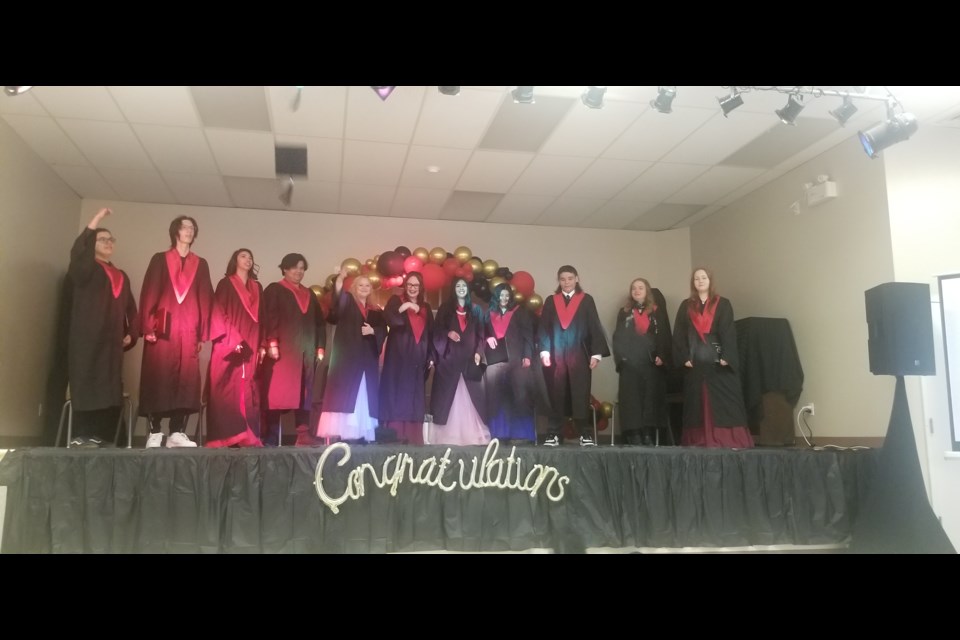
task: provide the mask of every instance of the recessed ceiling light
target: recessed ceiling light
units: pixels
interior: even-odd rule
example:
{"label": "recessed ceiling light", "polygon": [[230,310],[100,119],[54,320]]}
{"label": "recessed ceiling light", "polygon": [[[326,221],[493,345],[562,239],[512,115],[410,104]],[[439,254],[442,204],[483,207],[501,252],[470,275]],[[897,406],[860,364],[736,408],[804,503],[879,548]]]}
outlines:
{"label": "recessed ceiling light", "polygon": [[441,170],[438,166],[434,165],[431,165],[426,167],[426,171],[429,173],[437,173]]}

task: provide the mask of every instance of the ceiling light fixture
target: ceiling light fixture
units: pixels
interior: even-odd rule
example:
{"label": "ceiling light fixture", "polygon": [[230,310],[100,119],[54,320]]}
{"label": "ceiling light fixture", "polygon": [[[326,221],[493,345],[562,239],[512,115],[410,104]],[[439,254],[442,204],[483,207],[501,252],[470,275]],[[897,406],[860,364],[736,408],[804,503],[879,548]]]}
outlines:
{"label": "ceiling light fixture", "polygon": [[672,112],[671,104],[677,93],[676,86],[658,86],[658,96],[650,102],[650,105],[659,112],[667,114]]}
{"label": "ceiling light fixture", "polygon": [[607,89],[607,86],[588,86],[587,90],[581,95],[581,99],[584,105],[590,108],[597,109],[603,108],[604,95]]}
{"label": "ceiling light fixture", "polygon": [[534,86],[518,86],[511,92],[514,103],[523,104],[534,104],[535,102],[533,94]]}
{"label": "ceiling light fixture", "polygon": [[780,118],[781,122],[791,126],[795,126],[795,119],[805,107],[803,103],[803,95],[792,93],[788,95],[787,104],[782,108],[775,111],[776,115]]}
{"label": "ceiling light fixture", "polygon": [[385,101],[391,94],[396,87],[394,86],[371,86],[371,87],[382,101]]}
{"label": "ceiling light fixture", "polygon": [[899,142],[906,140],[918,130],[918,123],[916,117],[910,113],[902,113],[896,114],[894,108],[897,103],[892,98],[887,104],[887,121],[876,124],[864,131],[859,131],[858,136],[865,152],[872,158],[878,158],[881,151]]}
{"label": "ceiling light fixture", "polygon": [[446,95],[455,96],[459,94],[461,87],[459,86],[438,86],[439,94]]}
{"label": "ceiling light fixture", "polygon": [[4,86],[4,93],[8,96],[15,96],[20,95],[28,91],[34,87],[32,86]]}
{"label": "ceiling light fixture", "polygon": [[724,117],[728,117],[730,112],[743,105],[743,99],[739,90],[735,87],[731,87],[731,91],[728,96],[718,97],[717,100],[721,108]]}
{"label": "ceiling light fixture", "polygon": [[858,110],[849,96],[845,96],[841,105],[835,109],[829,112],[838,122],[841,126],[845,126],[846,123]]}

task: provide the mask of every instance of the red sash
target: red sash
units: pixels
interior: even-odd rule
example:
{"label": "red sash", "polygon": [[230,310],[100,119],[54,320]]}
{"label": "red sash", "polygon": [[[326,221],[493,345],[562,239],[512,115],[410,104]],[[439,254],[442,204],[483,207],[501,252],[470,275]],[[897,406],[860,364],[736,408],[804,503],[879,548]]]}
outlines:
{"label": "red sash", "polygon": [[124,283],[123,273],[111,264],[98,260],[97,261],[104,270],[111,284],[112,292],[113,296],[115,299],[119,298]]}
{"label": "red sash", "polygon": [[467,323],[467,319],[465,310],[463,306],[458,306],[456,312],[459,325],[461,332],[465,331]]}
{"label": "red sash", "polygon": [[565,302],[563,293],[555,293],[553,297],[554,299],[554,304],[562,329],[566,330],[569,326],[585,294],[581,291],[574,294],[571,298],[569,303]]}
{"label": "red sash", "polygon": [[259,293],[259,288],[255,280],[249,276],[245,287],[238,275],[234,274],[229,277],[234,288],[244,307],[254,322],[259,322],[259,318],[258,314],[260,298]]}
{"label": "red sash", "polygon": [[291,291],[295,297],[302,314],[306,314],[309,307],[309,297],[312,293],[312,291],[300,285],[295,285],[291,283],[284,278],[279,281],[281,285]]}
{"label": "red sash", "polygon": [[[363,318],[365,322],[367,318],[367,306],[359,301],[354,296],[354,300],[361,313]],[[353,297],[352,295],[351,293],[351,297]]]}
{"label": "red sash", "polygon": [[503,339],[509,327],[510,321],[517,308],[516,306],[502,315],[496,310],[490,314],[491,322],[495,335],[498,340]]}
{"label": "red sash", "polygon": [[714,319],[719,296],[715,296],[712,300],[708,300],[705,306],[702,314],[698,313],[697,303],[688,303],[688,315],[702,342],[706,343],[705,334],[710,332]]}
{"label": "red sash", "polygon": [[635,308],[632,311],[634,319],[634,326],[635,330],[638,335],[645,335],[649,329],[650,321],[649,315],[645,314]]}
{"label": "red sash", "polygon": [[425,319],[425,307],[421,306],[420,311],[416,313],[411,309],[407,309],[406,313],[408,318],[409,323],[414,335],[416,344],[419,344],[423,333],[425,329],[426,320]]}
{"label": "red sash", "polygon": [[187,255],[181,270],[181,257],[175,248],[172,248],[165,253],[168,271],[175,293],[178,303],[182,304],[195,278],[199,264],[199,258],[191,252]]}

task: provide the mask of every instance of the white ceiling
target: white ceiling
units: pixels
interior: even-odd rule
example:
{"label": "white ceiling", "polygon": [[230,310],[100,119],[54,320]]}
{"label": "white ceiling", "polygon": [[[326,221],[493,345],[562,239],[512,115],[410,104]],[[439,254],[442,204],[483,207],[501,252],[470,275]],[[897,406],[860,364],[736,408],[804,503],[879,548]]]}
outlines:
{"label": "white ceiling", "polygon": [[[655,86],[609,86],[602,109],[588,109],[579,98],[585,87],[534,87],[535,104],[514,104],[510,86],[464,86],[458,96],[442,95],[432,86],[400,86],[383,102],[369,86],[305,86],[296,109],[297,87],[39,86],[17,97],[0,96],[0,115],[81,198],[179,204],[576,227],[657,230],[688,226],[838,143],[885,115],[882,102],[858,101],[859,112],[842,129],[828,112],[840,104],[839,98],[809,98],[794,127],[781,124],[774,111],[784,106],[787,96],[775,91],[746,93],[741,107],[724,118],[716,100],[729,92],[721,87],[679,86],[671,114],[661,114],[649,105],[658,92]],[[279,197],[285,182],[276,173],[275,146],[307,148],[307,176],[297,176],[289,207]],[[935,111],[960,105],[960,95],[939,91]]]}

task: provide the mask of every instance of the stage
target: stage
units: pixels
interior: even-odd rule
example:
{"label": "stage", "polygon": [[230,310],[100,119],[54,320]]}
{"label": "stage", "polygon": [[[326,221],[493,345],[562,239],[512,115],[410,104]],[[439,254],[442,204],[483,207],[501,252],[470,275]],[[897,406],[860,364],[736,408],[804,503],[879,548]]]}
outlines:
{"label": "stage", "polygon": [[677,551],[687,549],[841,548],[846,545],[878,460],[875,451],[823,451],[777,448],[738,451],[666,447],[516,447],[467,447],[360,445],[317,448],[242,449],[82,449],[28,448],[9,451],[0,462],[0,484],[8,487],[2,541],[3,553],[334,553],[551,551],[561,553],[609,550]]}

